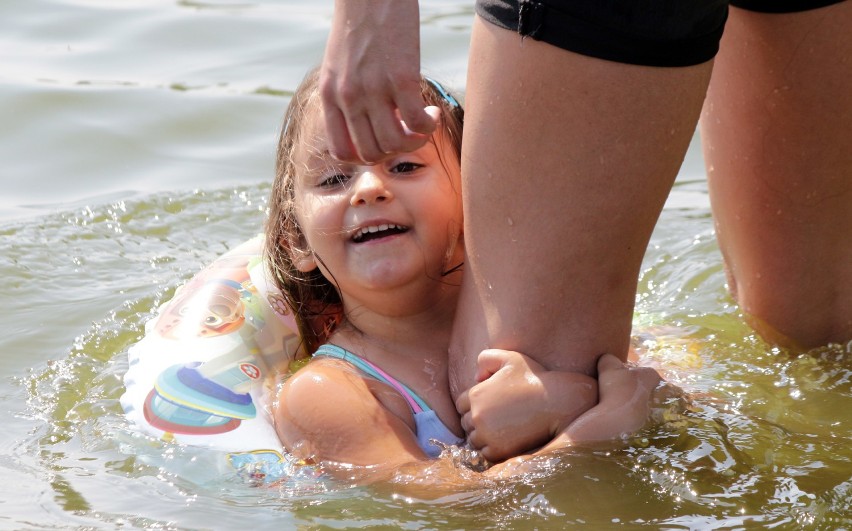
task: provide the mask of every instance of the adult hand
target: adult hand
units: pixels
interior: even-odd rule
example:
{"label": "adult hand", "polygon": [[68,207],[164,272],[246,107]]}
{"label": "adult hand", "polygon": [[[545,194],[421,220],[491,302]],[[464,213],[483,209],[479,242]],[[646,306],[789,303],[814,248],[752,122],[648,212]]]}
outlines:
{"label": "adult hand", "polygon": [[421,94],[419,39],[419,8],[417,0],[336,0],[331,30],[320,74],[320,91],[331,154],[339,160],[353,162],[377,162],[390,153],[415,150],[424,144],[436,127],[435,119],[424,111],[425,104]]}

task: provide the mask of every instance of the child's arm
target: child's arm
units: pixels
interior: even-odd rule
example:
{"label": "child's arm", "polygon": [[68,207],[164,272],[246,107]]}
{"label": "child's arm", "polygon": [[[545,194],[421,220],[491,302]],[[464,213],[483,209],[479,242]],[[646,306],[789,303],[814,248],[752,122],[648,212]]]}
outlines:
{"label": "child's arm", "polygon": [[579,443],[611,440],[636,431],[642,427],[647,421],[654,391],[662,380],[654,369],[643,367],[633,367],[623,364],[616,356],[604,355],[598,362],[598,388],[600,392],[599,404],[587,411],[533,455],[519,456],[495,465],[486,471],[486,475],[495,478],[509,478],[535,470],[536,457],[551,451]]}
{"label": "child's arm", "polygon": [[599,404],[580,416],[540,451],[544,452],[576,443],[613,440],[635,432],[642,428],[649,418],[653,393],[662,381],[657,371],[649,367],[636,367],[622,363],[617,357],[608,354],[601,357],[598,362],[598,380]]}
{"label": "child's arm", "polygon": [[374,395],[363,378],[349,367],[334,361],[313,361],[283,383],[273,410],[277,433],[287,450],[297,457],[307,460],[342,463],[356,465],[380,465],[390,467],[427,458],[418,445],[413,431],[404,420],[386,408]]}
{"label": "child's arm", "polygon": [[566,429],[568,425],[595,404],[598,395],[596,379],[581,374],[548,370],[530,358],[517,352],[495,349],[482,351],[478,358],[479,371],[477,378],[480,383],[458,397],[456,404],[462,418],[462,424],[468,434],[468,441],[490,461],[497,462],[538,448]]}

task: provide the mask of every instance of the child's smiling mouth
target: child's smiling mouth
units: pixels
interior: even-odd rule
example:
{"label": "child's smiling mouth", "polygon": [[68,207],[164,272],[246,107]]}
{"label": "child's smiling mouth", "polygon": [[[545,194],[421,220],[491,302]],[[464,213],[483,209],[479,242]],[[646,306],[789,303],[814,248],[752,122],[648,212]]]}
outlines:
{"label": "child's smiling mouth", "polygon": [[408,227],[391,223],[382,223],[384,224],[365,226],[355,231],[352,237],[352,241],[355,243],[361,243],[394,235],[403,233],[409,231]]}

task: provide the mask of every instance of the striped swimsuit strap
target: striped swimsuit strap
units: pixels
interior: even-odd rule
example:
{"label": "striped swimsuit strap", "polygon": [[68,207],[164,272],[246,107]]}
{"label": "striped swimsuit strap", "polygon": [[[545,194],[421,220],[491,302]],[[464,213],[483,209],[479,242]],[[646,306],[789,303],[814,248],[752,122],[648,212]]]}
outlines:
{"label": "striped swimsuit strap", "polygon": [[397,390],[407,401],[415,414],[424,411],[428,411],[432,409],[420,397],[404,384],[400,382],[372,363],[338,346],[330,344],[324,344],[314,353],[313,357],[322,356],[339,359],[348,362],[369,376],[389,385]]}

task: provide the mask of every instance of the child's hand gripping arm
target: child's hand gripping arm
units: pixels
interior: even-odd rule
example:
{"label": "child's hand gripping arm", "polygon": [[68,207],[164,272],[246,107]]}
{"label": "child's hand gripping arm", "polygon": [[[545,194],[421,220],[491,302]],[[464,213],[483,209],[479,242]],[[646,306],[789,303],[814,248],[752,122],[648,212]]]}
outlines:
{"label": "child's hand gripping arm", "polygon": [[663,380],[655,369],[647,367],[636,367],[623,363],[615,356],[608,354],[601,357],[598,362],[598,381],[599,403],[579,417],[540,451],[554,450],[574,443],[612,440],[636,432],[648,422],[654,392]]}
{"label": "child's hand gripping arm", "polygon": [[[578,443],[611,440],[639,430],[648,420],[652,398],[661,381],[659,374],[652,368],[628,366],[612,355],[603,355],[598,362],[598,388],[600,396],[598,404],[584,413],[534,454],[539,455]],[[487,471],[488,476],[507,478],[528,472],[535,462],[533,456],[521,456],[498,464]]]}
{"label": "child's hand gripping arm", "polygon": [[471,445],[490,461],[497,462],[538,448],[566,429],[570,423],[595,404],[597,397],[597,384],[594,378],[582,374],[547,370],[532,359],[517,352],[494,349],[482,351],[478,358],[479,372],[477,376],[479,383],[458,397],[456,404]]}
{"label": "child's hand gripping arm", "polygon": [[[548,371],[531,359],[517,352],[491,350],[483,352],[480,359],[480,383],[459,397],[457,405],[472,445],[480,450],[488,460],[497,461],[517,455],[525,450],[530,451],[546,443],[537,454],[579,442],[611,440],[639,430],[648,420],[652,395],[662,379],[652,368],[628,367],[613,355],[603,355],[599,361],[597,386],[582,387],[592,378],[566,372]],[[589,398],[589,392],[600,395],[598,405],[587,409],[595,397]]]}

